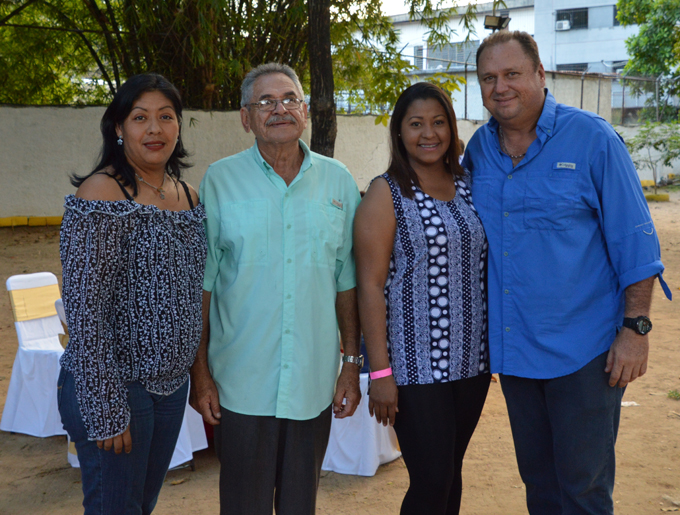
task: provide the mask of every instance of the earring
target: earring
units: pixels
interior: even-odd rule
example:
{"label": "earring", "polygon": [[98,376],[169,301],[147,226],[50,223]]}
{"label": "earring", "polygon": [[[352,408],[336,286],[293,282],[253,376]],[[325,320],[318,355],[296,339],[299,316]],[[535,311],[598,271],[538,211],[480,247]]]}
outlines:
{"label": "earring", "polygon": [[122,136],[119,136],[117,140],[117,144],[120,146],[124,145],[123,144],[123,140]]}

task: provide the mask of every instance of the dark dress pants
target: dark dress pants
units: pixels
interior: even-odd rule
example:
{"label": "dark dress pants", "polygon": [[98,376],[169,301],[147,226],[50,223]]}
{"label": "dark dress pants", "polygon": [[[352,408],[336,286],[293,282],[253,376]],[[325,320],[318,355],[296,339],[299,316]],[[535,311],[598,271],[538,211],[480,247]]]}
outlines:
{"label": "dark dress pants", "polygon": [[220,515],[272,515],[272,504],[277,515],[314,515],[316,510],[316,498],[321,468],[329,439],[331,423],[331,405],[315,418],[302,421],[278,418],[271,416],[254,416],[239,414],[222,407],[220,423],[215,429],[215,448],[221,464],[220,481]]}

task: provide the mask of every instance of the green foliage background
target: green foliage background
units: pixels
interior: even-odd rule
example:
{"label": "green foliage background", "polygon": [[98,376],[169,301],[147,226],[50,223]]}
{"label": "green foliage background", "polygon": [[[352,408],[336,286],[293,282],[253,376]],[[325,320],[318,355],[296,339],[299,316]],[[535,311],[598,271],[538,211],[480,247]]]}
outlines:
{"label": "green foliage background", "polygon": [[[308,80],[307,31],[307,0],[0,0],[0,104],[100,104],[108,102],[121,83],[130,75],[150,71],[163,74],[179,88],[187,107],[209,109],[238,109],[241,81],[246,72],[261,63],[276,61],[292,66],[304,81]],[[386,113],[404,88],[411,83],[412,65],[400,56],[397,35],[388,18],[382,14],[380,0],[334,0],[331,7],[335,90],[349,93],[351,102],[364,111]],[[410,0],[411,18],[421,20],[428,26],[431,45],[447,44],[455,31],[447,24],[451,10],[443,9],[439,0]],[[450,76],[440,74],[432,79],[451,91],[458,88],[457,81]],[[467,8],[463,24],[469,27],[476,11],[474,6]]]}
{"label": "green foliage background", "polygon": [[[625,68],[625,74],[632,76],[639,76],[655,78],[661,77],[660,84],[660,106],[661,120],[669,121],[678,118],[678,110],[674,106],[670,98],[680,93],[680,72],[677,67],[680,62],[680,0],[619,0],[617,5],[618,9],[618,19],[622,25],[639,25],[639,33],[626,39],[626,45],[630,58]],[[654,92],[654,83],[641,84],[633,82],[629,85],[634,89],[650,92]],[[655,119],[655,109],[649,109],[642,115],[647,119]]]}

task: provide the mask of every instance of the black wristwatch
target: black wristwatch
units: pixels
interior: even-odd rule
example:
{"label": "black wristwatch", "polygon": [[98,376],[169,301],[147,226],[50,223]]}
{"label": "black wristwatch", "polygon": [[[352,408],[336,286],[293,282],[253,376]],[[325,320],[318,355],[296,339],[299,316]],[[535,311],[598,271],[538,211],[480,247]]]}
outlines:
{"label": "black wristwatch", "polygon": [[647,334],[651,331],[652,327],[652,323],[648,317],[644,316],[639,316],[635,318],[623,318],[623,326],[629,328],[633,330],[638,334],[643,335]]}

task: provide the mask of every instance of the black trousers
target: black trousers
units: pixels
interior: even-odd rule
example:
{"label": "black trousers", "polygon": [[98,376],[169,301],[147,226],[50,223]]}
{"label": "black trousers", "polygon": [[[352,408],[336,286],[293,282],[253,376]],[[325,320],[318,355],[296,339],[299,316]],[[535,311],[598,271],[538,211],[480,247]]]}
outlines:
{"label": "black trousers", "polygon": [[220,478],[220,515],[272,515],[272,503],[277,515],[314,515],[320,472],[328,442],[331,424],[331,405],[316,418],[302,421],[276,418],[272,416],[253,416],[236,413],[221,407],[221,422],[215,429],[215,449],[221,465]]}
{"label": "black trousers", "polygon": [[398,386],[398,411],[394,427],[410,479],[410,485],[402,504],[400,515],[457,515],[460,510],[462,487],[462,465],[465,452],[480,417],[490,384],[490,373],[471,378],[437,384]]}

